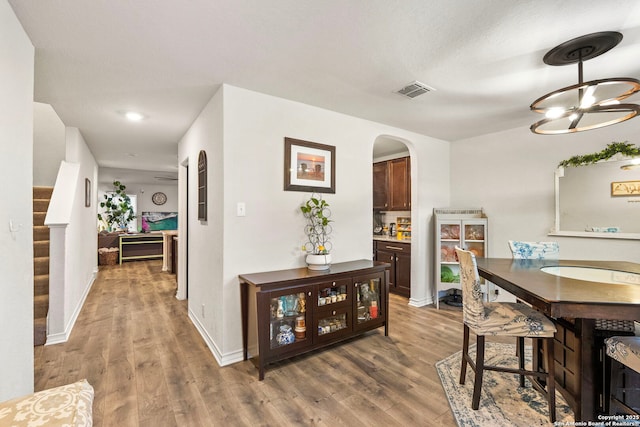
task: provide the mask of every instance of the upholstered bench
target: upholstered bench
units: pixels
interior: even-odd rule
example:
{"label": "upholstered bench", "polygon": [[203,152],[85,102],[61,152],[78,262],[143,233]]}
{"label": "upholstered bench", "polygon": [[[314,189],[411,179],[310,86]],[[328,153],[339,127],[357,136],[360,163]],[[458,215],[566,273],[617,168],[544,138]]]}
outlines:
{"label": "upholstered bench", "polygon": [[85,379],[74,383],[38,392],[27,396],[0,403],[0,427],[39,426],[52,427],[56,426],[83,427],[92,426],[92,408],[94,392],[93,388]]}

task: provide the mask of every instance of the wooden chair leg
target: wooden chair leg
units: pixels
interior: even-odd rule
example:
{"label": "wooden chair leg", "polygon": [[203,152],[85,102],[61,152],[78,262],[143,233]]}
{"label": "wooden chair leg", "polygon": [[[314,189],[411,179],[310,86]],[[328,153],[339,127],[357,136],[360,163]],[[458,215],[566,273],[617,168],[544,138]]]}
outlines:
{"label": "wooden chair leg", "polygon": [[470,331],[468,326],[466,324],[464,325],[463,338],[462,358],[461,365],[461,369],[459,383],[464,385],[466,376],[467,362],[469,342],[469,335]]}
{"label": "wooden chair leg", "polygon": [[556,410],[555,387],[555,378],[554,355],[554,337],[543,339],[544,350],[546,357],[546,372],[548,373],[547,382],[547,388],[549,411],[549,419],[552,424],[556,421]]}
{"label": "wooden chair leg", "polygon": [[482,384],[484,368],[485,337],[479,334],[477,337],[476,360],[475,375],[473,396],[472,401],[472,409],[477,410],[479,406],[480,397]]}
{"label": "wooden chair leg", "polygon": [[[525,366],[524,351],[524,337],[517,337],[517,352],[519,364],[519,368],[521,371],[524,370]],[[524,387],[525,385],[525,377],[522,373],[521,375],[520,373],[519,378],[520,387]]]}

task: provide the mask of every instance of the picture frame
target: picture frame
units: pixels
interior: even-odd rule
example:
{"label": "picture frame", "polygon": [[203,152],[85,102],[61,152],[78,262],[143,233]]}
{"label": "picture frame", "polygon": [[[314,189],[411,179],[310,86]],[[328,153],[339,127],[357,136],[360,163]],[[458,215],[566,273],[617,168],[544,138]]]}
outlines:
{"label": "picture frame", "polygon": [[640,181],[629,181],[611,182],[611,197],[619,197],[640,196]]}
{"label": "picture frame", "polygon": [[90,207],[91,205],[91,198],[92,194],[91,181],[87,178],[85,178],[85,207]]}
{"label": "picture frame", "polygon": [[334,146],[285,137],[284,180],[284,191],[295,191],[325,193],[335,193],[335,173],[336,151]]}

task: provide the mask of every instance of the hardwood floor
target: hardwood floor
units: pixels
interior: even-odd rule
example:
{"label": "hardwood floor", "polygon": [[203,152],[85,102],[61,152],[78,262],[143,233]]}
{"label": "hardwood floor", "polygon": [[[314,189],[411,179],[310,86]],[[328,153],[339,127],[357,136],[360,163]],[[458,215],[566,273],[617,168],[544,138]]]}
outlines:
{"label": "hardwood floor", "polygon": [[187,302],[175,300],[175,276],[161,271],[161,261],[127,262],[121,266],[102,266],[68,343],[35,348],[35,391],[86,378],[95,389],[93,410],[95,426],[286,426],[309,425],[334,426],[387,425],[391,426],[420,425],[456,426],[434,366],[436,362],[461,349],[462,333],[461,310],[445,306],[438,311],[433,306],[419,308],[409,307],[407,298],[391,295],[389,337],[385,337],[382,329],[334,347],[268,366],[264,381],[258,381],[258,371],[250,361],[220,368],[187,316]]}

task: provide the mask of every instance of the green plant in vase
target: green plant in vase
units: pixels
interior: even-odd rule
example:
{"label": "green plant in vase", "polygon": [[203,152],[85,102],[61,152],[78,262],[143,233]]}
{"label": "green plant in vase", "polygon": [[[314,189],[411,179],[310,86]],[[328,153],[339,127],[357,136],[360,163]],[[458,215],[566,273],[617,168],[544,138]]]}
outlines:
{"label": "green plant in vase", "polygon": [[329,235],[332,231],[329,204],[318,195],[312,194],[308,200],[299,207],[307,222],[304,230],[307,237],[307,241],[301,248],[307,253],[306,260],[309,269],[314,270],[325,270],[329,268],[331,263],[331,256],[330,252],[332,248]]}
{"label": "green plant in vase", "polygon": [[136,218],[130,198],[125,191],[127,187],[118,181],[113,181],[114,190],[105,194],[104,199],[100,204],[101,209],[102,207],[105,211],[97,215],[99,220],[105,222],[110,231],[117,229],[126,230],[128,223]]}

